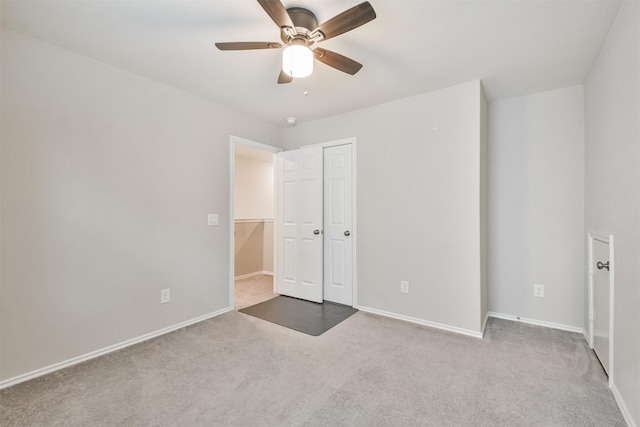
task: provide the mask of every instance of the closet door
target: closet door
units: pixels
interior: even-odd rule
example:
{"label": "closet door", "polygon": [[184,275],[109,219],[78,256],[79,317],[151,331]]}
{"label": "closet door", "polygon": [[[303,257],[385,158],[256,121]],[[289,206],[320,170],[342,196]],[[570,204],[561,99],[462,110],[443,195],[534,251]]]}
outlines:
{"label": "closet door", "polygon": [[324,244],[324,299],[330,301],[353,306],[353,188],[352,155],[352,148],[350,144],[324,148],[324,181],[325,185],[324,198],[324,223],[325,227]]}
{"label": "closet door", "polygon": [[592,332],[593,348],[605,371],[609,376],[610,358],[610,323],[611,319],[610,306],[611,301],[610,296],[611,292],[610,279],[610,251],[609,242],[594,238],[592,241],[592,258],[591,262],[592,276]]}
{"label": "closet door", "polygon": [[276,293],[316,302],[323,302],[323,150],[320,146],[278,153],[277,157],[276,214],[277,241],[276,246]]}

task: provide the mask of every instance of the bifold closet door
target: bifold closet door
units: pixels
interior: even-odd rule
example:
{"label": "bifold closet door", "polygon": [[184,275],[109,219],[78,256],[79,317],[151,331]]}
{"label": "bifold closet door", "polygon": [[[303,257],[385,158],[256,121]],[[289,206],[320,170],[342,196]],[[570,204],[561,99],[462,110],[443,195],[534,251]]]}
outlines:
{"label": "bifold closet door", "polygon": [[352,146],[350,144],[324,148],[324,154],[324,296],[325,300],[352,306],[353,302],[353,187]]}
{"label": "bifold closet door", "polygon": [[276,216],[276,293],[316,302],[323,302],[323,150],[320,146],[282,152],[277,155]]}

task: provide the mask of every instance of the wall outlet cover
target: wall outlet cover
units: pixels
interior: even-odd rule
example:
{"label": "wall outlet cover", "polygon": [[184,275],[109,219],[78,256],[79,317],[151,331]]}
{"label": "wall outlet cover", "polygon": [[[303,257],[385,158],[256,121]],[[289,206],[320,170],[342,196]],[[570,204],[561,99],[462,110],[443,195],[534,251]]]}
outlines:
{"label": "wall outlet cover", "polygon": [[409,293],[409,282],[407,281],[401,281],[400,284],[400,289],[402,293]]}
{"label": "wall outlet cover", "polygon": [[170,289],[164,289],[160,291],[160,303],[163,304],[170,302]]}
{"label": "wall outlet cover", "polygon": [[536,297],[540,297],[540,298],[544,297],[544,285],[540,284],[534,284],[534,296]]}

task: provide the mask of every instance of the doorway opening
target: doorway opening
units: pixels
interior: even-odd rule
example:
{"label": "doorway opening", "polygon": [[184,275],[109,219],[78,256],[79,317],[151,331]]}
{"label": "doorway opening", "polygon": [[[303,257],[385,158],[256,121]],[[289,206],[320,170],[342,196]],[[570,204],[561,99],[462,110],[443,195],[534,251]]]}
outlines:
{"label": "doorway opening", "polygon": [[[325,300],[351,307],[357,307],[356,291],[355,158],[355,138],[318,144],[284,152],[277,148],[236,137],[231,137],[230,246],[230,306],[238,310],[283,295],[321,303]],[[311,283],[316,289],[311,298],[297,291],[311,288]],[[287,235],[285,228],[294,228],[294,236]],[[308,214],[313,211],[314,222],[309,222]],[[309,171],[313,170],[314,179],[310,180]],[[286,181],[292,172],[294,181]],[[311,189],[310,181],[315,182]]]}
{"label": "doorway opening", "polygon": [[274,229],[275,177],[274,173],[275,155],[280,150],[274,147],[236,137],[231,137],[231,182],[232,190],[230,196],[231,237],[230,268],[231,273],[230,306],[237,310],[262,302],[275,297],[273,282]]}

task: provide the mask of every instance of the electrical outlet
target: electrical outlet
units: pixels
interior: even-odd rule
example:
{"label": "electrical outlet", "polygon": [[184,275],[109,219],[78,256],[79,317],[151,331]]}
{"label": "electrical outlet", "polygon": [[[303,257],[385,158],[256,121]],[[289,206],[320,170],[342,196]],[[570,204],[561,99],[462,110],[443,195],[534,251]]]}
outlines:
{"label": "electrical outlet", "polygon": [[540,284],[535,284],[533,285],[534,289],[534,296],[537,297],[544,297],[544,285]]}
{"label": "electrical outlet", "polygon": [[163,304],[170,302],[170,289],[164,289],[160,291],[160,303]]}
{"label": "electrical outlet", "polygon": [[400,292],[408,294],[409,292],[409,282],[407,281],[401,281],[400,284]]}

